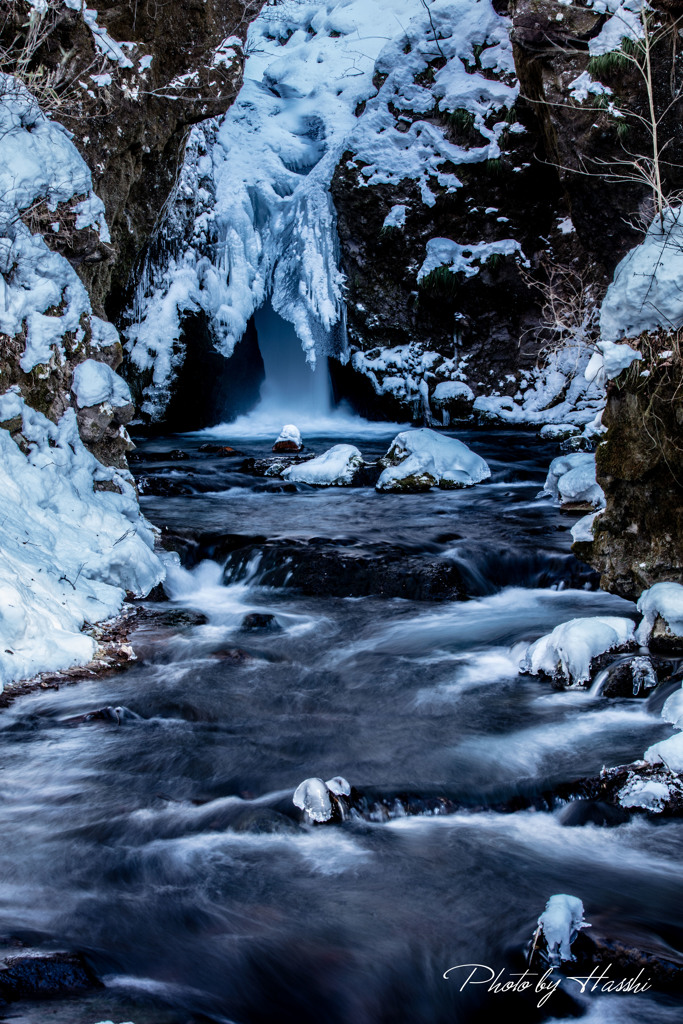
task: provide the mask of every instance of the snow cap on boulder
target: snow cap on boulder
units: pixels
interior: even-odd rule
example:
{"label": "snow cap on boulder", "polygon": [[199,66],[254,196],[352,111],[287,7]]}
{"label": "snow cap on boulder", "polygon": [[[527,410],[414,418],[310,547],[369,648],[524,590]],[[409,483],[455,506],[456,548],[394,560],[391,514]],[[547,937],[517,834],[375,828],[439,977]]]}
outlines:
{"label": "snow cap on boulder", "polygon": [[534,675],[545,675],[565,685],[584,684],[590,680],[593,661],[606,652],[630,646],[633,642],[634,622],[628,618],[611,616],[599,617],[576,618],[559,625],[549,634],[542,637],[527,647],[526,654],[520,665],[520,671]]}
{"label": "snow cap on boulder", "polygon": [[283,471],[282,476],[285,480],[294,483],[304,483],[315,486],[342,486],[351,484],[356,473],[363,466],[363,458],[359,449],[352,445],[340,444],[333,447],[321,455],[311,460],[298,465],[290,466]]}
{"label": "snow cap on boulder", "polygon": [[379,491],[424,491],[436,486],[446,489],[469,487],[490,477],[490,468],[483,458],[470,450],[463,442],[427,428],[404,430],[396,436],[382,462],[386,467],[376,485]]}
{"label": "snow cap on boulder", "polygon": [[303,448],[303,444],[300,431],[294,424],[286,424],[282,429],[280,434],[273,446],[272,450],[275,452],[282,452],[291,451],[298,452]]}

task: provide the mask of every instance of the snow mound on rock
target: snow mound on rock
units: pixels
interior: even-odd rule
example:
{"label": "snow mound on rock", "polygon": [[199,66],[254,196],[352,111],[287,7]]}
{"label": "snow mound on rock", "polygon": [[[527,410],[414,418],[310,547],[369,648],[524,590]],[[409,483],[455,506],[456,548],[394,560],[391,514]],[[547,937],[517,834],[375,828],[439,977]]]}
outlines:
{"label": "snow mound on rock", "polygon": [[436,432],[428,428],[419,428],[400,432],[393,441],[383,461],[386,466],[376,485],[379,491],[403,491],[426,490],[435,485],[446,489],[468,487],[487,479],[491,474],[488,464],[461,441]]}
{"label": "snow mound on rock", "polygon": [[596,481],[595,460],[594,453],[577,452],[559,457],[553,460],[550,466],[543,490],[561,504],[572,503],[586,503],[601,509],[605,504],[604,493]]}
{"label": "snow mound on rock", "polygon": [[574,619],[559,625],[551,632],[529,645],[520,666],[522,672],[534,675],[545,675],[562,681],[567,685],[587,683],[590,679],[592,662],[602,654],[630,645],[633,641],[635,625],[631,619],[621,617],[607,616]]}
{"label": "snow mound on rock", "polygon": [[132,403],[131,393],[127,383],[107,364],[91,359],[87,359],[75,368],[72,387],[79,408],[95,406],[106,402],[115,407],[128,405]]}
{"label": "snow mound on rock", "polygon": [[683,637],[683,586],[673,582],[662,582],[655,585],[641,595],[637,604],[638,611],[643,615],[643,619],[638,628],[636,636],[639,643],[647,644],[658,616],[663,619],[671,633],[676,636]]}
{"label": "snow mound on rock", "polygon": [[[101,465],[84,446],[79,436],[74,409],[67,410],[57,425],[25,405],[16,391],[0,397],[1,414],[22,415],[22,433],[31,446],[25,455],[5,430],[0,430],[0,518],[3,536],[0,563],[0,685],[40,672],[63,669],[89,660],[95,652],[95,640],[79,632],[83,625],[111,617],[119,612],[127,590],[141,597],[164,577],[164,567],[154,552],[154,532],[140,513],[130,473]],[[96,490],[96,484],[114,484],[116,491]]]}
{"label": "snow mound on rock", "polygon": [[363,458],[359,449],[352,445],[340,444],[333,447],[321,455],[305,463],[288,467],[282,474],[283,478],[290,482],[297,483],[303,483],[315,486],[342,486],[351,484],[354,476],[363,463]]}
{"label": "snow mound on rock", "polygon": [[545,910],[538,919],[538,927],[546,942],[548,958],[552,966],[559,966],[561,962],[576,959],[571,951],[571,946],[580,930],[590,926],[584,919],[584,908],[581,900],[577,897],[565,894],[555,894],[548,899]]}

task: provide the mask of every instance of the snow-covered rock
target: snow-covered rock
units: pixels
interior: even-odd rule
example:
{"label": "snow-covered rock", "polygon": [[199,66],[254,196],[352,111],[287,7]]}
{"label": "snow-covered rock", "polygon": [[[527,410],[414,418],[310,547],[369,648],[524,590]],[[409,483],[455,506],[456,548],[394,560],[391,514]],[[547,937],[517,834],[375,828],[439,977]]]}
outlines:
{"label": "snow-covered rock", "polygon": [[630,618],[607,616],[574,619],[559,625],[551,632],[528,646],[519,671],[534,675],[545,675],[568,686],[585,684],[591,679],[591,667],[595,659],[608,652],[627,648],[633,644],[635,624]]}
{"label": "snow-covered rock", "polygon": [[[0,520],[2,524],[2,548],[0,566],[0,685],[40,672],[62,669],[90,660],[95,650],[95,640],[80,632],[83,625],[111,617],[119,611],[127,590],[141,597],[164,577],[164,567],[154,552],[154,531],[140,514],[130,473],[103,466],[85,448],[79,436],[74,410],[68,410],[57,425],[25,405],[15,392],[0,398],[1,413],[21,411],[23,435],[31,445],[26,456],[5,430],[0,430]],[[96,484],[113,484],[116,490],[95,490]]]}
{"label": "snow-covered rock", "polygon": [[602,508],[605,504],[604,493],[596,481],[595,458],[594,453],[577,452],[559,457],[553,460],[550,466],[543,490],[561,504],[588,504],[596,508]]}
{"label": "snow-covered rock", "polygon": [[662,582],[655,585],[641,595],[637,604],[638,611],[643,615],[643,619],[638,628],[636,636],[639,643],[645,645],[649,642],[658,619],[663,620],[667,631],[673,638],[678,637],[683,638],[683,586],[677,583],[669,582]]}
{"label": "snow-covered rock", "polygon": [[285,452],[289,451],[298,452],[303,448],[303,444],[301,434],[298,428],[292,424],[288,424],[283,427],[281,432],[274,444],[272,450],[275,452]]}
{"label": "snow-covered rock", "polygon": [[82,408],[95,406],[106,402],[115,407],[128,405],[132,403],[132,397],[128,385],[109,365],[89,358],[75,368],[72,387],[78,406]]}
{"label": "snow-covered rock", "polygon": [[571,946],[581,929],[591,926],[584,920],[584,909],[582,901],[577,897],[566,894],[556,894],[549,898],[544,911],[538,919],[538,928],[545,941],[548,959],[552,966],[559,966],[562,962],[576,959],[571,951]]}
{"label": "snow-covered rock", "polygon": [[627,782],[618,793],[618,800],[621,805],[627,808],[638,808],[650,811],[654,813],[660,813],[665,807],[671,796],[670,788],[665,782],[649,779],[634,777]]}
{"label": "snow-covered rock", "polygon": [[614,342],[622,338],[635,337],[645,331],[652,331],[660,327],[675,328],[683,324],[683,294],[680,283],[683,273],[683,206],[667,208],[661,220],[657,215],[650,225],[643,241],[629,252],[618,265],[602,304],[600,315],[600,332],[603,340]]}
{"label": "snow-covered rock", "polygon": [[576,543],[591,543],[593,540],[593,523],[602,510],[587,514],[577,521],[571,529],[572,540]]}
{"label": "snow-covered rock", "polygon": [[590,433],[589,425],[599,421],[605,403],[604,374],[596,374],[587,379],[584,373],[591,360],[591,351],[578,330],[578,339],[552,352],[544,365],[522,374],[523,381],[516,395],[481,395],[474,401],[474,410],[482,420],[498,420],[503,422],[545,425],[552,424],[573,425]]}
{"label": "snow-covered rock", "polygon": [[376,485],[379,491],[404,491],[427,490],[435,485],[447,489],[469,487],[490,477],[490,469],[485,460],[473,452],[461,441],[436,432],[428,428],[419,428],[401,432],[396,436],[383,460],[385,468]]}
{"label": "snow-covered rock", "polygon": [[309,778],[300,784],[295,791],[293,798],[294,805],[305,812],[313,822],[324,822],[332,819],[333,811],[329,789],[325,782],[318,778]]}
{"label": "snow-covered rock", "polygon": [[361,453],[354,445],[340,444],[333,447],[321,455],[309,461],[296,465],[290,466],[283,471],[282,477],[292,483],[303,483],[315,486],[337,486],[350,485],[356,473],[363,466],[363,458]]}

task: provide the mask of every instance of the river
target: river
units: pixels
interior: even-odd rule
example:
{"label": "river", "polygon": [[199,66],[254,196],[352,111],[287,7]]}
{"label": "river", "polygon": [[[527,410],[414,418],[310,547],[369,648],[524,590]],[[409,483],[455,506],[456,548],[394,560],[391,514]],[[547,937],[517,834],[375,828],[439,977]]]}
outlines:
{"label": "river", "polygon": [[[604,933],[656,945],[680,943],[682,824],[635,817],[607,828],[573,815],[569,809],[503,811],[500,805],[641,756],[647,746],[670,732],[658,714],[666,694],[660,686],[648,700],[609,699],[584,692],[555,693],[546,682],[517,673],[525,644],[573,616],[635,613],[634,605],[596,590],[595,577],[570,554],[572,518],[538,494],[556,447],[522,431],[462,431],[457,435],[490,462],[492,479],[471,489],[411,495],[377,494],[373,487],[283,490],[282,482],[244,471],[244,459],[265,457],[273,440],[224,431],[223,442],[241,450],[232,456],[198,450],[215,433],[140,440],[135,472],[142,481],[144,512],[182,552],[184,563],[170,567],[167,589],[164,624],[147,617],[132,633],[139,660],[122,671],[20,698],[0,716],[2,734],[0,824],[0,934],[85,950],[108,987],[83,999],[11,1008],[14,1022],[177,1024],[204,1021],[289,1024],[402,1024],[495,1021],[518,1010],[527,1022],[581,1011],[600,1024],[679,1020],[680,1009],[662,995],[585,995],[570,982],[543,1006],[443,977],[450,967],[473,963],[511,970],[550,894],[566,891],[583,899],[588,920]],[[352,818],[337,826],[304,825],[292,804],[293,789],[306,778],[339,776],[382,802],[387,812]],[[371,460],[387,451],[392,428],[376,425],[349,440]],[[72,720],[107,704],[130,709],[121,722]],[[411,568],[400,587],[384,566],[403,557]],[[443,568],[457,570],[462,601],[447,593]],[[306,443],[316,454],[342,438],[310,437]],[[246,631],[241,624],[252,612],[271,617]],[[292,586],[304,561],[310,586]],[[159,495],[159,480],[177,492]],[[442,797],[450,813],[434,811]]]}

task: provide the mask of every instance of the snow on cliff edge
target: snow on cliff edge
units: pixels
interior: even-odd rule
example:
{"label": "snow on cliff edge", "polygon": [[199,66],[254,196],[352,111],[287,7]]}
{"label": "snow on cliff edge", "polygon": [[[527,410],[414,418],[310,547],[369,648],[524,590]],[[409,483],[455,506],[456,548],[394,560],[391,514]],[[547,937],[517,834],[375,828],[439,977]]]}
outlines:
{"label": "snow on cliff edge", "polygon": [[[90,172],[64,129],[48,119],[19,80],[0,73],[0,276],[0,332],[9,338],[18,336],[25,346],[16,366],[28,375],[21,383],[0,394],[0,685],[43,671],[57,670],[88,661],[95,652],[95,640],[80,632],[82,627],[118,613],[127,591],[143,596],[164,576],[164,569],[153,550],[153,530],[141,515],[130,473],[101,465],[80,440],[74,407],[67,408],[57,424],[29,406],[35,380],[47,380],[55,368],[66,369],[65,340],[76,361],[89,327],[91,351],[116,340],[115,329],[92,315],[88,294],[69,261],[48,248],[41,233],[33,234],[20,215],[26,208],[44,206],[50,213],[66,202],[77,215],[76,231],[92,225],[107,240],[103,203],[92,193]],[[105,399],[121,403],[129,399],[127,386],[110,368],[91,359],[81,363],[75,384],[80,406]],[[61,396],[68,406],[70,395]]]}

